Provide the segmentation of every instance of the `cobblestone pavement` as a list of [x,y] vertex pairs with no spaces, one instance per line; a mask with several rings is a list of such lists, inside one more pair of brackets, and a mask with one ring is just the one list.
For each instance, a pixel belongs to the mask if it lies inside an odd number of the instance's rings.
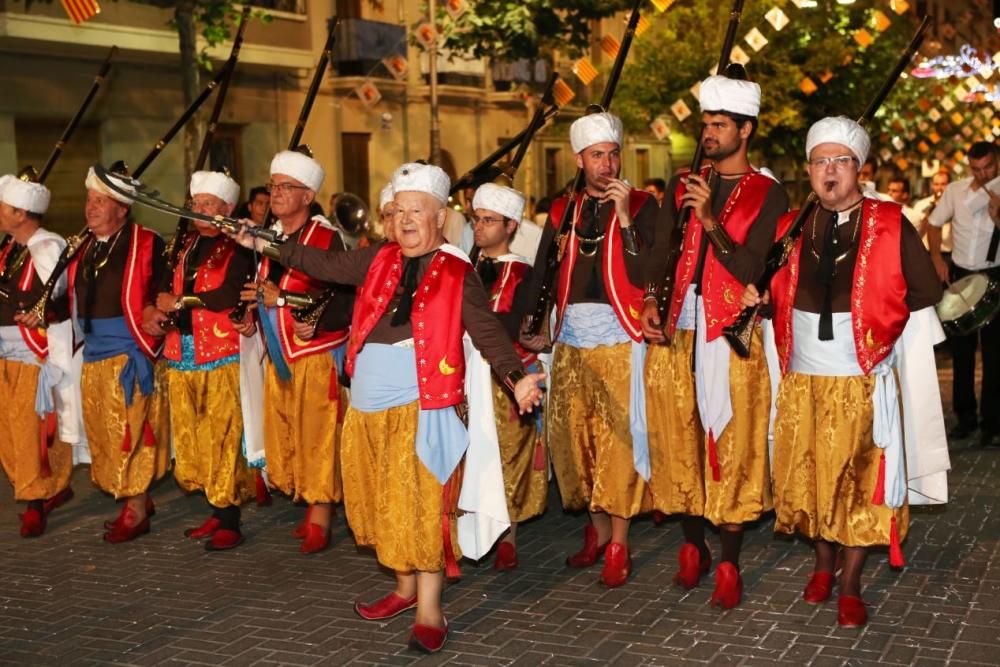
[[449,586],[443,596],[452,631],[444,653],[423,658],[406,650],[411,614],[385,622],[364,622],[351,611],[354,599],[371,600],[391,590],[393,578],[377,567],[372,553],[356,549],[341,516],[337,518],[331,549],[313,557],[302,556],[289,532],[303,511],[280,497],[271,508],[251,507],[243,514],[247,543],[234,552],[210,554],[181,534],[208,515],[202,496],[183,496],[169,477],[153,489],[157,507],[152,533],[130,544],[113,546],[101,542],[101,522],[115,513],[114,503],[91,488],[86,467],[74,472],[75,499],[51,515],[48,533],[34,541],[17,538],[17,510],[6,482],[0,495],[0,664],[43,665],[132,664],[338,665],[342,664],[567,665],[771,664],[854,665],[1000,664],[1000,449],[974,449],[967,443],[952,444],[951,503],[945,507],[914,510],[903,571],[890,570],[885,550],[870,555],[865,579],[871,622],[863,629],[838,629],[835,602],[813,607],[801,600],[801,590],[811,570],[811,550],[801,542],[773,537],[769,519],[748,531],[742,565],[746,593],[742,606],[724,613],[709,607],[710,583],[687,593],[670,585],[681,534],[676,522],[638,521],[633,528],[634,576],[625,587],[610,591],[598,583],[599,568],[575,572],[562,565],[565,554],[576,549],[586,517],[563,513],[553,492],[548,513],[520,530],[520,570],[496,574],[489,559],[478,565],[464,562],[462,582]]

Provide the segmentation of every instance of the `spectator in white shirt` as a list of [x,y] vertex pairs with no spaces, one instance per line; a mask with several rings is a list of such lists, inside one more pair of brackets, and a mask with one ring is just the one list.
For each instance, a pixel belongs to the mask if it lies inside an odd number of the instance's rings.
[[[950,172],[941,170],[935,173],[930,182],[931,194],[924,198],[917,200],[913,207],[917,215],[910,221],[916,226],[924,241],[925,246],[929,248],[927,237],[928,218],[938,203],[951,179]],[[941,238],[940,251],[943,259],[948,263],[952,252],[951,225],[949,220],[941,229]]]

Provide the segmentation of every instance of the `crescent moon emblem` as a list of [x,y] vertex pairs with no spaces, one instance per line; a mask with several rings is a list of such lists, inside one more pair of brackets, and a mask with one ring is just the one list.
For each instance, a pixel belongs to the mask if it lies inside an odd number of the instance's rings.
[[293,334],[293,343],[298,346],[303,347],[308,346],[309,341],[304,340],[297,335]]
[[446,357],[442,357],[439,363],[439,370],[441,374],[446,376],[454,374],[457,370],[456,368],[449,365],[446,360]]
[[640,315],[639,311],[638,311],[631,305],[629,305],[629,312],[630,316],[634,319],[639,319]]
[[215,336],[219,338],[226,338],[229,336],[226,332],[219,329],[218,323],[214,323],[212,331]]

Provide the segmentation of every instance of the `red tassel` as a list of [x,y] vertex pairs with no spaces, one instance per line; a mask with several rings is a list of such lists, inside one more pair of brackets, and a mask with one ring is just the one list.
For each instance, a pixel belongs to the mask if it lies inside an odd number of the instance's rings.
[[143,426],[143,442],[144,446],[148,447],[152,447],[156,445],[156,439],[150,423],[146,419]]
[[721,480],[721,468],[719,463],[717,449],[713,431],[710,429],[708,436],[708,446],[709,464],[712,470],[712,479],[717,482]]
[[55,417],[54,413],[48,413],[45,417],[41,418],[39,428],[40,437],[39,442],[40,470],[40,477],[45,478],[51,477],[51,469],[48,455],[48,451],[55,428]]
[[336,364],[335,363],[332,369],[331,367],[330,379],[328,393],[328,399],[331,401],[339,401],[339,387]]
[[537,471],[546,469],[546,459],[543,439],[540,437],[536,439],[536,444],[534,454],[533,469]]
[[901,568],[905,566],[905,561],[901,547],[896,518],[894,515],[891,519],[889,554],[889,562],[891,567],[897,568]]
[[126,427],[123,439],[122,446],[122,452],[126,453],[131,451],[131,439],[130,424],[126,423]]
[[872,503],[875,505],[883,505],[885,501],[885,455],[883,450],[880,456],[878,474],[875,489],[873,494]]
[[443,508],[442,517],[442,531],[445,562],[445,578],[451,580],[458,580],[461,576],[461,572],[454,551],[452,543],[450,525],[450,510],[452,503],[451,493],[452,479],[448,479],[450,480],[444,485],[442,495]]

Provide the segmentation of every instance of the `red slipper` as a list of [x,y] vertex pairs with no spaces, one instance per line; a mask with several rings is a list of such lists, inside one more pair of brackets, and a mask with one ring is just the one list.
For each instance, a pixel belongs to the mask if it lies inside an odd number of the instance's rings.
[[373,603],[367,604],[356,602],[354,606],[355,612],[362,618],[366,620],[380,620],[392,618],[417,606],[417,596],[407,599],[393,592]]
[[312,510],[312,506],[311,505],[306,508],[304,519],[292,530],[292,536],[298,539],[304,539],[307,534],[307,528],[310,523],[310,518]]
[[271,494],[264,479],[262,472],[259,469],[255,471],[256,493],[256,504],[259,506],[270,506],[273,502]]
[[678,557],[680,568],[673,578],[673,584],[689,590],[699,585],[701,577],[709,572],[711,564],[711,555],[702,562],[699,549],[694,544],[686,543],[680,549]]
[[[125,513],[127,507],[127,503],[123,503],[123,507],[117,518],[113,520],[106,520],[103,525],[105,530],[109,531],[114,529],[122,523]],[[145,511],[147,517],[153,517],[156,513],[155,505],[150,495],[147,494],[145,502]]]
[[419,624],[414,625],[408,644],[409,648],[424,653],[430,654],[439,652],[444,647],[448,632],[448,624],[446,619],[445,624],[443,628],[437,628],[430,626]]
[[495,569],[499,571],[507,571],[516,569],[518,566],[518,558],[515,545],[509,542],[503,541],[498,545],[495,561]]
[[44,501],[43,506],[43,510],[46,516],[52,512],[55,509],[63,505],[74,497],[74,493],[71,487],[67,487],[50,498]]
[[212,516],[196,528],[189,528],[184,531],[184,535],[192,539],[202,539],[213,536],[220,528],[222,522],[217,517]]
[[841,595],[838,599],[838,624],[843,627],[859,627],[864,626],[867,622],[867,613],[865,605],[861,597]]
[[713,606],[717,605],[724,609],[730,609],[738,605],[742,598],[743,584],[742,579],[736,567],[730,561],[722,561],[717,567],[715,576],[716,586],[710,600]]
[[610,588],[618,587],[625,584],[631,572],[632,564],[629,551],[624,545],[612,542],[606,547],[605,556],[605,562],[601,576],[603,583]]
[[818,571],[813,573],[804,590],[803,598],[807,603],[814,604],[820,604],[826,601],[830,598],[834,581],[834,573]]
[[329,546],[330,534],[329,528],[325,528],[313,523],[309,523],[306,528],[306,534],[300,547],[300,553],[307,554],[317,553],[324,550]]
[[580,551],[567,557],[566,562],[567,566],[574,568],[582,568],[589,567],[595,564],[600,554],[603,554],[610,540],[602,545],[598,545],[597,540],[597,531],[591,523],[584,527],[584,545]]
[[244,537],[239,530],[221,529],[214,530],[210,540],[205,543],[205,551],[222,551],[235,548],[244,542]]
[[117,527],[105,533],[103,537],[104,541],[111,543],[124,543],[135,539],[150,532],[150,522],[148,517],[147,517],[133,526],[128,526],[123,523]]
[[41,536],[44,532],[46,527],[46,518],[44,512],[34,507],[28,507],[25,512],[18,516],[21,522],[20,529],[20,536],[24,538],[28,538]]

